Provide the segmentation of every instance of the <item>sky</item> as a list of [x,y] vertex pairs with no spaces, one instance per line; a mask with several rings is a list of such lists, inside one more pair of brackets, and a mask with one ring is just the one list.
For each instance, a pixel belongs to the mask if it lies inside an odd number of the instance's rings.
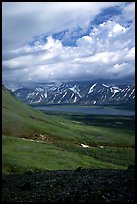
[[2,83],[8,88],[13,90],[34,83],[42,83],[75,80],[86,80],[107,79],[121,79],[119,80],[129,79],[134,80],[135,74],[135,2],[51,2],[2,2]]

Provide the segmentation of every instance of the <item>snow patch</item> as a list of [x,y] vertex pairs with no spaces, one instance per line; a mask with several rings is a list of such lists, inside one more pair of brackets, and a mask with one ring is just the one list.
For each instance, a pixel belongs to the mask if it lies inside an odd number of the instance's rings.
[[130,98],[132,94],[133,94],[135,90],[134,88],[129,96]]
[[75,103],[77,99],[77,98],[75,95],[74,102]]
[[71,100],[73,98],[74,94],[75,93],[73,93],[70,98]]
[[103,84],[104,87],[108,88],[110,86]]
[[76,94],[78,94],[79,97],[82,98],[79,92],[80,91],[76,86],[76,84],[74,87],[70,88],[68,88]]
[[70,88],[68,88],[74,92],[74,93],[78,93],[78,91],[76,87],[76,84],[74,87]]
[[[114,95],[118,92],[114,92],[113,95],[110,97],[110,99],[115,96]],[[119,92],[119,91],[118,91]]]
[[52,101],[53,103],[56,98],[56,93]]
[[27,98],[29,98],[35,95],[35,93],[29,93],[27,96]]
[[81,99],[83,97],[78,93],[76,94],[78,94]]
[[39,91],[37,92],[42,91],[45,89],[38,87],[40,88],[35,88],[35,91]]
[[81,143],[80,145],[85,148],[89,148],[89,146]]
[[121,92],[124,92],[126,90],[122,89]]
[[16,93],[18,94],[15,96],[19,97],[20,95],[20,93]]
[[47,98],[47,92],[45,92],[44,95],[45,98]]
[[113,86],[113,89],[116,89],[121,90],[119,87]]
[[111,92],[116,93],[120,91],[121,91],[121,89],[115,86],[111,87],[110,88]]
[[126,93],[123,98],[127,96],[127,93]]
[[100,148],[104,148],[104,146],[99,146]]
[[115,87],[110,88],[110,89],[113,94],[110,98],[111,100],[112,96],[113,98],[115,94],[119,92],[120,92],[121,89],[117,87],[113,86]]
[[95,84],[93,84],[90,88],[88,93],[89,95],[92,91],[93,93],[93,88],[97,85]]
[[116,93],[120,91],[118,90],[114,90],[115,91],[113,91],[115,95]]
[[65,93],[62,97],[62,99],[66,96],[67,92],[65,92]]

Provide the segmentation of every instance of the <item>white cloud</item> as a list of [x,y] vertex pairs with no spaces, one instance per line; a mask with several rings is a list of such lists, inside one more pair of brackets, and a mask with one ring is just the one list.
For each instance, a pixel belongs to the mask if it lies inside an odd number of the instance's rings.
[[133,47],[129,50],[128,51],[124,58],[128,60],[135,61],[135,47]]
[[108,36],[110,37],[119,35],[124,33],[128,30],[126,28],[122,26],[118,23],[116,23],[113,27],[111,31],[109,31]]
[[[64,80],[84,78],[92,78],[90,79],[101,77],[108,78],[112,78],[128,76],[128,74],[134,74],[135,47],[134,46],[134,27],[132,23],[127,28],[117,17],[116,21],[111,18],[98,25],[94,26],[90,33],[83,36],[76,41],[77,46],[63,46],[62,42],[53,38],[51,34],[53,31],[56,32],[66,28],[70,29],[70,33],[68,32],[65,38],[70,38],[72,27],[81,25],[85,27],[87,26],[88,22],[101,12],[101,10],[110,6],[119,5],[123,3],[107,2],[84,2],[78,3],[74,2],[72,3],[66,2],[38,3],[34,4],[29,2],[25,3],[21,3],[3,3],[3,23],[4,21],[3,30],[3,43],[9,43],[3,46],[3,56],[8,55],[8,57],[4,57],[3,62],[3,80],[29,82],[42,82],[54,80]],[[46,43],[41,43],[38,41],[32,46],[22,44],[33,37],[33,35],[38,34],[37,31],[40,33],[49,32]],[[124,17],[125,13],[133,11],[133,6],[131,7],[122,8],[124,9],[121,16]]]
[[119,35],[125,34],[129,29],[130,28],[126,28],[118,23],[111,20],[109,20],[107,21],[102,23],[97,27],[99,28],[95,27],[93,30],[92,32],[91,30],[90,36],[99,36],[103,34],[104,36],[105,34],[107,38],[107,36],[110,37],[117,37]]
[[[3,65],[6,66],[9,72],[16,68],[16,73],[17,79],[21,72],[26,73],[22,79],[24,81],[31,81],[35,82],[40,81],[42,82],[52,80],[58,80],[79,78],[84,77],[84,78],[89,77],[96,77],[101,76],[106,78],[111,75],[112,78],[116,76],[125,76],[127,72],[126,67],[130,67],[131,62],[133,66],[130,69],[133,74],[134,70],[134,48],[129,49],[125,48],[121,50],[109,51],[104,51],[100,50],[99,52],[93,54],[90,49],[86,49],[86,44],[79,44],[79,47],[66,47],[68,46],[63,47],[59,41],[51,38],[53,37],[48,37],[47,43],[39,47],[39,51],[43,51],[37,55],[33,55],[30,50],[30,54],[28,55],[14,58],[9,60],[3,61]],[[92,38],[86,36],[81,40],[86,39],[91,40]],[[109,43],[109,50],[111,46]],[[34,48],[31,49],[34,51]]]
[[131,23],[131,26],[125,27],[119,23],[115,22],[111,20],[109,20],[95,27],[94,28],[89,35],[92,37],[94,43],[93,44],[94,49],[96,46],[96,52],[99,52],[100,50],[109,51],[121,50],[127,47],[133,47],[134,45],[134,39],[135,33],[133,25]]
[[119,70],[124,68],[127,64],[128,63],[124,63],[120,64],[116,64],[113,66],[114,70],[118,70],[119,72]]
[[60,41],[59,40],[55,40],[51,37],[53,36],[49,36],[47,39],[47,42],[44,47],[43,45],[42,48],[44,50],[52,50],[56,48],[57,49],[63,48],[62,47],[62,45]]
[[32,64],[32,61],[34,62],[33,63],[34,65],[36,61],[34,61],[34,56],[28,55],[30,56],[22,56],[18,57],[8,60],[3,61],[3,66],[5,66],[11,69],[15,69],[16,68],[20,69],[22,66],[23,64],[23,67],[27,67],[25,66],[30,67],[28,66]]
[[127,20],[131,20],[135,22],[135,2],[133,2],[129,4],[123,8],[123,13],[122,11],[123,15],[123,18]]
[[101,12],[101,10],[107,8],[111,6],[119,5],[122,3],[116,2],[60,2],[2,2],[2,23],[3,41],[3,45],[4,45],[3,49],[9,48],[10,49],[17,48],[27,41],[31,40],[33,36],[44,33],[62,31],[60,30],[72,27],[76,27],[79,25],[83,27],[88,26],[89,21],[95,17],[95,16]]
[[77,40],[77,44],[80,48],[81,46],[85,47],[89,47],[90,49],[90,45],[91,47],[93,42],[92,37],[88,36],[83,36],[83,37]]

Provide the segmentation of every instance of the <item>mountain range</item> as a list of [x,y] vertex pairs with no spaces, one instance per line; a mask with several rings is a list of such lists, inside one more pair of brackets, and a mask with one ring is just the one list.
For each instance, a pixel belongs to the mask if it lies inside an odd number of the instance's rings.
[[38,85],[34,87],[25,87],[18,89],[12,93],[16,96],[15,97],[28,104],[67,104],[74,104],[95,105],[108,105],[129,104],[134,104],[135,102],[135,85],[133,84],[115,84],[94,82],[94,83],[87,81],[89,82],[76,82],[72,81],[74,82],[47,83]]

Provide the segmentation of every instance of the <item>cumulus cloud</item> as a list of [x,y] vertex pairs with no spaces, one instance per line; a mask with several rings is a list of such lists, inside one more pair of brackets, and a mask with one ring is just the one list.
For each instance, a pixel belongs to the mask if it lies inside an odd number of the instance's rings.
[[101,10],[107,8],[111,6],[119,5],[122,3],[116,2],[103,2],[98,3],[94,2],[40,2],[2,2],[2,17],[3,25],[2,23],[3,41],[3,46],[6,46],[6,48],[14,48],[19,46],[27,41],[31,40],[33,36],[43,33],[54,32],[62,31],[62,29],[66,29],[79,26],[79,25],[83,27],[88,26],[89,21],[95,17],[95,16],[101,12]]
[[[124,13],[130,13],[134,7],[133,3],[127,4],[116,2],[96,2],[82,2],[76,3],[62,2],[41,3],[33,2],[13,3],[3,3],[3,63],[2,61],[3,69],[3,81],[10,81],[11,84],[20,82],[25,83],[30,82],[43,82],[59,80],[91,79],[100,78],[115,78],[126,77],[129,75],[134,75],[134,70],[135,52],[133,14],[131,20],[129,25],[122,23],[121,18],[125,17],[125,22],[128,20]],[[76,26],[82,25],[84,28],[88,26],[95,16],[101,13],[102,9],[108,8],[111,6],[120,6],[124,5],[121,13],[116,19],[115,17],[107,20],[99,24],[95,24],[86,35],[79,37],[76,41],[76,45],[72,46],[64,46],[61,40],[56,39],[51,35],[54,33],[66,29],[70,30],[70,34],[69,38],[71,38],[71,30]],[[47,37],[45,42],[36,41],[33,46],[27,43],[33,36],[42,33],[46,33]],[[63,17],[67,15],[67,19]],[[77,31],[74,35],[77,36]]]
[[118,23],[117,24],[116,23],[110,32],[109,32],[108,36],[110,37],[119,35],[126,32],[128,30],[126,28],[122,26]]

